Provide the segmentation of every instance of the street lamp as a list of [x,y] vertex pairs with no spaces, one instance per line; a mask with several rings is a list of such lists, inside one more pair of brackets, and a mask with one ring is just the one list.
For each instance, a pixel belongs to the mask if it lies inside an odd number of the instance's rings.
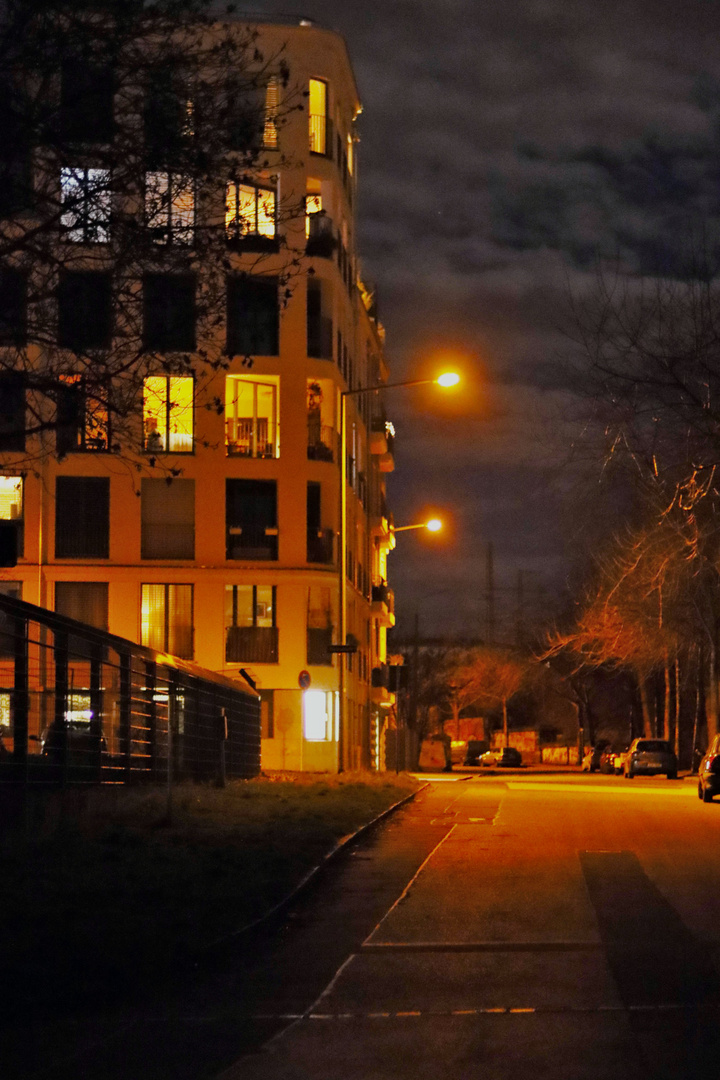
[[400,527],[392,526],[390,530],[394,533],[411,530],[422,529],[426,529],[431,532],[438,532],[443,528],[443,523],[440,519],[432,518],[425,522]]
[[347,580],[346,571],[347,549],[347,431],[346,415],[348,398],[374,393],[381,390],[433,384],[446,388],[456,386],[460,380],[460,376],[453,372],[445,372],[432,379],[409,380],[350,389],[341,392],[340,397],[340,540],[338,552],[340,647],[343,651],[338,652],[339,671],[338,686],[339,691],[338,708],[338,772],[344,772],[346,695],[345,664],[345,649],[347,645]]

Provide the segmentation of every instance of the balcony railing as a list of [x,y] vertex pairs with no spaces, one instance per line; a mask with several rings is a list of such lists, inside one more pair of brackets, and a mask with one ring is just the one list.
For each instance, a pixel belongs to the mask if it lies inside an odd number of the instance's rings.
[[332,258],[336,245],[333,223],[331,218],[327,216],[323,211],[309,214],[307,218],[308,226],[308,234],[306,248],[306,255],[328,258]]
[[333,462],[335,458],[335,448],[337,437],[335,430],[332,426],[317,424],[312,416],[308,416],[308,434],[307,457],[310,460]]
[[277,454],[276,424],[267,418],[227,418],[226,423],[226,448],[228,456],[238,456],[258,458],[275,458]]
[[226,639],[225,658],[227,663],[278,663],[278,627],[231,626],[226,628]]
[[232,525],[227,526],[226,547],[226,557],[230,560],[278,560],[278,528],[252,524]]
[[334,532],[330,529],[308,529],[307,536],[307,562],[329,565],[333,563],[334,539]]

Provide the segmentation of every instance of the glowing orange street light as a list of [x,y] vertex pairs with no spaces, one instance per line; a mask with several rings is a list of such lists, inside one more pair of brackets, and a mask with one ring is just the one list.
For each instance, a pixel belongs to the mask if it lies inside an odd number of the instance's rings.
[[443,522],[437,518],[432,518],[425,522],[411,525],[396,527],[392,525],[391,530],[394,533],[411,530],[420,529],[426,529],[432,532],[439,532],[443,527]]

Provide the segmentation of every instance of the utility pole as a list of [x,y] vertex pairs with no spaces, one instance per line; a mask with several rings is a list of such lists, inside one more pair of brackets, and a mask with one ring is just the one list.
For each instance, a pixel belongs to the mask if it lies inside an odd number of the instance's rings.
[[523,571],[519,569],[517,580],[517,600],[516,623],[516,644],[518,648],[522,648],[524,636],[524,600]]
[[488,541],[486,555],[486,633],[488,645],[492,646],[495,643],[496,631],[494,569],[493,564],[493,543]]

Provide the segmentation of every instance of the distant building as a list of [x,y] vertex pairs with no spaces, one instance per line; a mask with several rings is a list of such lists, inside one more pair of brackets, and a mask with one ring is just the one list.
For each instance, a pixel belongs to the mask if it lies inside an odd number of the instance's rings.
[[[2,375],[0,422],[0,544],[6,555],[0,590],[230,676],[244,669],[255,680],[262,698],[262,765],[269,769],[334,770],[338,767],[339,664],[347,663],[344,768],[383,768],[383,727],[393,701],[386,679],[386,630],[394,624],[392,593],[387,589],[387,553],[394,539],[385,500],[385,474],[393,468],[392,435],[374,394],[347,397],[347,460],[339,462],[340,394],[387,381],[383,330],[376,317],[374,294],[359,278],[355,222],[357,163],[354,123],[361,106],[343,38],[304,20],[297,24],[257,23],[258,47],[265,57],[277,58],[278,74],[268,73],[262,157],[251,173],[227,177],[225,193],[226,299],[224,324],[207,331],[193,313],[208,269],[198,245],[184,275],[165,272],[161,258],[151,258],[132,286],[140,297],[142,354],[157,357],[137,400],[137,437],[133,453],[114,454],[112,435],[99,417],[70,408],[62,425],[19,441],[7,418],[24,407],[22,384]],[[73,341],[90,323],[100,348],[105,344],[106,282],[112,282],[112,213],[99,222],[97,204],[63,236],[64,251],[105,257],[101,275],[93,265],[72,276],[61,269],[50,300],[67,355],[68,387],[73,385]],[[182,244],[191,252],[211,191],[173,192],[171,173],[155,164],[147,169],[141,221],[163,245]],[[328,650],[338,642],[340,470],[347,469],[348,640],[358,651],[341,658]],[[198,381],[193,360],[208,345],[203,333],[222,337],[227,366]],[[74,174],[63,171],[62,182],[78,185],[92,172],[95,132],[90,108]],[[28,310],[5,288],[3,324]],[[32,329],[25,328],[14,345],[6,333],[2,349],[33,351]],[[298,106],[277,124],[285,93],[295,92]],[[35,154],[34,184],[54,161]],[[290,72],[286,92],[280,65]]]

